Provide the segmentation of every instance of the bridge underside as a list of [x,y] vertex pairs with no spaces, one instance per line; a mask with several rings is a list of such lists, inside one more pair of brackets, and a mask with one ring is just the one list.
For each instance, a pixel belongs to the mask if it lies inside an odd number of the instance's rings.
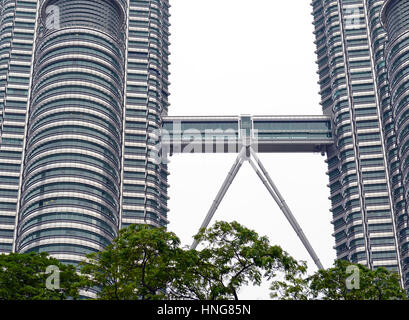
[[207,117],[164,117],[163,122],[162,144],[170,154],[179,153],[238,153],[244,145],[251,145],[254,150],[260,153],[297,153],[326,152],[328,146],[334,143],[331,121],[328,116],[247,116]]

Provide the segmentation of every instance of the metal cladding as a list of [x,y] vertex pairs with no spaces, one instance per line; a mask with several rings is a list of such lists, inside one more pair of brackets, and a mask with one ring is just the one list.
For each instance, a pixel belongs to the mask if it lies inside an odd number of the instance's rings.
[[89,253],[102,250],[116,237],[120,229],[134,223],[167,226],[167,218],[167,164],[157,164],[150,154],[155,148],[156,131],[162,127],[162,116],[168,113],[168,69],[169,5],[167,0],[64,0],[26,1],[0,0],[0,146],[0,253],[17,252],[47,252],[64,262],[76,265]]
[[113,0],[29,0],[21,2],[2,0],[0,4],[1,14],[0,71],[0,119],[1,126],[0,175],[0,252],[47,252],[64,262],[76,265],[88,253],[102,250],[117,236],[119,229],[134,223],[143,223],[158,226],[167,226],[167,164],[156,164],[149,152],[155,148],[154,137],[168,108],[168,1],[164,0],[139,1]]
[[168,172],[166,163],[159,163],[150,155],[155,153],[158,136],[158,132],[162,126],[162,117],[167,115],[169,105],[168,100],[169,30],[169,0],[150,0],[148,1],[129,1],[128,26],[126,89],[123,135],[122,180],[122,190],[121,227],[141,223],[156,226],[164,226],[168,225],[167,214],[169,210],[167,206],[168,199],[167,190],[169,186],[167,180]]
[[384,5],[381,12],[382,23],[387,33],[388,39],[384,49],[387,66],[387,77],[389,81],[390,99],[391,112],[395,121],[394,120],[395,139],[397,147],[395,153],[400,160],[400,174],[399,197],[397,200],[396,214],[398,225],[398,230],[401,247],[401,255],[404,266],[403,270],[405,278],[405,286],[409,288],[409,236],[408,215],[408,203],[406,200],[409,195],[409,90],[409,67],[408,63],[409,53],[409,3],[406,1],[385,1]]
[[345,259],[355,263],[361,263],[373,268],[382,266],[402,274],[401,240],[398,231],[401,225],[397,208],[401,206],[400,161],[398,156],[394,128],[395,119],[390,107],[389,98],[389,86],[383,49],[385,42],[386,34],[380,23],[380,13],[384,0],[330,0],[324,1],[312,0],[320,82],[323,112],[333,118],[336,143],[328,149],[328,175],[329,175],[334,229],[335,247],[338,259]]
[[[27,127],[26,148],[22,181],[18,235],[16,249],[21,252],[42,251],[56,254],[60,260],[77,261],[85,254],[101,250],[112,241],[117,234],[119,223],[122,128],[125,46],[121,31],[125,23],[123,10],[117,2],[108,0],[84,1],[70,1],[57,0],[44,2],[42,6],[35,55],[29,118]],[[58,7],[60,19],[58,28],[51,28],[47,24],[47,8]]]

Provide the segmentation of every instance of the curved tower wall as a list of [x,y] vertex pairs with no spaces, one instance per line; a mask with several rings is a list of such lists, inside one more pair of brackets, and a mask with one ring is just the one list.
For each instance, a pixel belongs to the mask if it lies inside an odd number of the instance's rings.
[[[47,252],[61,260],[74,263],[82,259],[85,254],[101,250],[116,237],[120,223],[120,200],[122,144],[122,124],[124,93],[125,55],[125,10],[120,2],[112,0],[49,0],[42,3],[40,10],[40,21],[36,46],[30,107],[27,131],[24,165],[21,188],[18,234],[16,249],[21,252]],[[59,9],[59,20],[50,21],[50,11],[53,15]]]
[[[388,39],[385,49],[386,64],[388,72],[390,96],[390,103],[392,107],[392,114],[394,118],[394,129],[396,133],[397,155],[401,160],[400,167],[402,184],[401,188],[402,198],[406,200],[409,195],[409,85],[409,2],[397,0],[387,0],[384,4],[381,14],[383,25],[387,33]],[[409,288],[409,233],[407,203],[406,201],[398,213],[399,237],[404,268],[405,286]]]
[[389,177],[394,207],[394,218],[396,229],[396,238],[401,264],[403,284],[407,287],[407,283],[405,284],[407,277],[404,260],[401,253],[401,239],[399,235],[407,228],[406,220],[407,216],[406,205],[406,199],[404,192],[402,177],[402,173],[400,164],[401,160],[398,150],[395,125],[395,116],[393,112],[390,97],[390,83],[386,65],[385,48],[387,44],[387,36],[381,22],[381,17],[380,13],[384,2],[383,0],[370,1],[366,1],[368,16],[369,35],[373,52],[374,66],[374,70],[377,80],[377,89],[379,100],[380,113],[383,125],[384,138],[386,147],[386,155],[385,159],[387,162],[389,170]]

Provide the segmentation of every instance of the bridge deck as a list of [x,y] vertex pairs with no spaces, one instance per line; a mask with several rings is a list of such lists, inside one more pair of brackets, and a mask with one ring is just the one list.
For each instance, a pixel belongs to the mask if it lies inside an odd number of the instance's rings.
[[282,152],[325,152],[327,147],[334,143],[331,121],[328,116],[233,116],[185,117],[181,116],[177,117],[164,117],[163,125],[162,144],[167,147],[170,153],[236,153],[250,136],[253,148],[259,152],[265,153]]

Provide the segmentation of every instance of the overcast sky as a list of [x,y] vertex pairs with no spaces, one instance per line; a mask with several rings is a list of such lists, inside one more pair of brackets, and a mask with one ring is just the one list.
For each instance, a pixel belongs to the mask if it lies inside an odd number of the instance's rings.
[[[263,115],[320,115],[318,76],[317,71],[310,0],[277,1],[263,0],[172,0],[171,5],[171,58],[170,115],[238,115],[242,114]],[[333,232],[331,220],[327,171],[326,158],[318,154],[261,154],[260,157],[325,267],[330,267],[335,259]],[[172,156],[169,166],[170,173],[169,230],[174,231],[181,239],[183,244],[190,245],[237,155],[198,155],[184,154]],[[236,221],[270,238],[272,244],[279,245],[296,259],[307,261],[310,272],[314,272],[316,267],[306,250],[266,189],[248,163],[244,164],[215,215],[214,220]],[[259,289],[246,288],[241,294],[242,299],[264,299],[269,297],[267,285]]]

